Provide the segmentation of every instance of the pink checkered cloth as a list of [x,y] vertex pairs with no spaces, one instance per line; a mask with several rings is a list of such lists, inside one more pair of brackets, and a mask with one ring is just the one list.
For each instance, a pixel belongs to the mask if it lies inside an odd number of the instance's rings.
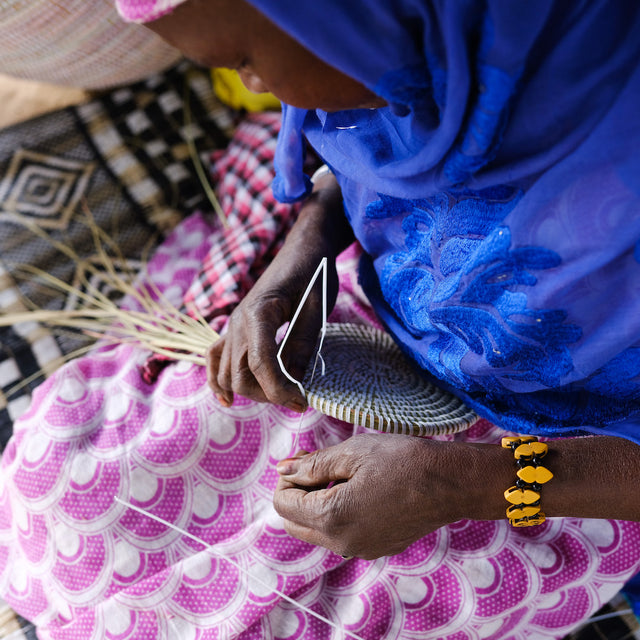
[[228,229],[223,231],[221,241],[211,248],[196,279],[185,294],[184,303],[188,310],[195,307],[201,315],[211,321],[216,331],[221,328],[222,320],[244,296],[271,261],[281,246],[294,221],[299,207],[280,203],[274,199],[270,186],[274,176],[273,162],[280,123],[280,113],[264,112],[247,115],[238,127],[227,149],[216,154],[212,170],[212,176],[222,208],[228,221]]
[[[299,206],[279,203],[273,196],[270,185],[274,175],[273,162],[281,114],[272,112],[249,113],[239,125],[227,149],[215,153],[211,172],[217,195],[228,223],[227,229],[218,229],[218,240],[203,258],[201,267],[184,296],[183,305],[188,313],[206,318],[217,332],[221,331],[229,314],[246,294],[277,253],[298,212]],[[143,377],[147,383],[152,383],[171,360],[166,357],[154,355],[143,366]]]
[[141,23],[152,21],[170,12],[177,6],[186,0],[116,0],[116,6],[120,15],[125,21]]

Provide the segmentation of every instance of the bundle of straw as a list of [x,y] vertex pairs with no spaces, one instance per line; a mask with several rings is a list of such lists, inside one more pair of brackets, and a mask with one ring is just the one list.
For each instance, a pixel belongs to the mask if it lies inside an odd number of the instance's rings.
[[[63,295],[73,294],[81,304],[75,309],[52,310],[36,308],[23,312],[0,314],[0,328],[27,322],[38,322],[53,328],[74,330],[107,344],[132,344],[160,355],[204,365],[206,350],[219,336],[196,310],[191,316],[179,310],[149,280],[130,272],[120,273],[115,264],[127,265],[114,242],[97,225],[89,213],[85,212],[98,257],[94,262],[82,259],[72,247],[57,241],[35,224],[24,222],[31,231],[46,240],[81,267],[78,272],[82,274],[78,285],[71,285],[43,270],[31,265],[18,265],[14,270],[15,275],[33,278]],[[132,308],[122,308],[94,284],[92,276],[98,276],[106,288],[126,296]],[[69,359],[79,354],[75,351],[64,359]]]

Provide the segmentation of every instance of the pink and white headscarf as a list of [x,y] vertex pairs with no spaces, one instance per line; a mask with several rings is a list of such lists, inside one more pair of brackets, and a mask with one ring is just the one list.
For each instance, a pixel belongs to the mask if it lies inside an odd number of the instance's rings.
[[130,22],[143,23],[153,21],[170,12],[177,6],[186,0],[116,0],[116,6],[120,15],[125,21]]

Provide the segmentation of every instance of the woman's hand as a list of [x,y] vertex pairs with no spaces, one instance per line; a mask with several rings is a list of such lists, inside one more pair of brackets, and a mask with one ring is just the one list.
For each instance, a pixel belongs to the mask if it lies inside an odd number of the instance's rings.
[[[417,539],[444,525],[461,519],[505,520],[507,504],[503,492],[515,483],[516,469],[512,452],[498,445],[445,442],[399,435],[366,434],[357,436],[333,447],[281,461],[278,465],[280,476],[274,499],[275,508],[285,520],[285,527],[291,535],[343,555],[369,559],[399,553]],[[546,460],[554,477],[543,490],[542,505],[547,517],[608,518],[640,522],[640,504],[636,489],[640,480],[640,445],[615,437],[581,437],[550,441]]]
[[[207,356],[208,381],[219,400],[227,406],[232,405],[234,392],[262,403],[267,401],[288,407],[296,411],[304,411],[306,404],[298,389],[281,371],[276,358],[278,347],[275,340],[278,329],[291,319],[301,298],[322,258],[328,258],[328,309],[332,308],[337,294],[337,276],[335,268],[335,256],[348,244],[352,237],[342,209],[341,195],[334,177],[327,176],[305,204],[282,249],[246,297],[231,315],[226,334],[210,347]],[[301,379],[314,350],[322,319],[321,288],[319,279],[303,309],[288,340],[283,356],[284,365],[294,378]]]
[[[483,519],[504,517],[504,500],[500,493],[514,474],[508,452],[495,445],[472,445],[435,441],[408,436],[375,434],[362,434],[333,447],[281,461],[277,468],[281,476],[274,497],[275,508],[285,520],[286,531],[295,537],[327,548],[341,555],[370,559],[399,553],[415,541],[443,525],[468,517]],[[488,469],[496,486],[494,504],[498,504],[498,510],[479,499],[479,491],[486,491]],[[495,479],[495,467],[500,469],[503,477]],[[492,468],[492,460],[501,462]]]

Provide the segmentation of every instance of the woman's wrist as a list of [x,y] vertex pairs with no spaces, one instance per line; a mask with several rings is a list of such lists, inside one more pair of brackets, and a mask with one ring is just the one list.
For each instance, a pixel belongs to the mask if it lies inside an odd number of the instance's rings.
[[[548,517],[606,518],[640,521],[640,501],[637,497],[636,488],[640,479],[640,446],[620,438],[595,436],[562,439],[547,441],[548,452],[543,463],[555,476],[541,488],[541,511]],[[462,447],[455,456],[454,468],[458,469],[457,481],[462,487],[457,489],[461,497],[457,514],[461,519],[490,520],[507,519],[506,510],[510,506],[504,496],[504,491],[515,484],[517,469],[512,451],[498,445],[484,444],[450,443],[454,447]]]
[[305,234],[307,244],[310,240],[323,245],[323,251],[332,254],[326,257],[335,257],[354,240],[353,232],[345,215],[341,191],[335,176],[330,173],[326,173],[316,180],[313,191],[303,204],[298,218],[298,222],[294,227]]
[[[506,518],[505,511],[507,506],[503,494],[504,490],[513,483],[514,474],[512,456],[499,445],[477,443],[446,442],[416,439],[416,444],[423,442],[418,447],[415,464],[407,462],[407,473],[411,474],[410,469],[416,464],[422,469],[418,482],[424,497],[423,503],[426,509],[433,509],[434,496],[438,496],[440,505],[436,510],[442,519],[442,524],[448,524],[461,520],[497,520]],[[434,514],[425,513],[418,516],[431,523]]]
[[467,489],[462,507],[464,511],[462,518],[477,520],[495,520],[506,519],[506,508],[509,506],[504,497],[504,491],[515,483],[515,470],[512,453],[499,445],[489,444],[463,444],[466,449],[464,458],[465,480]]

